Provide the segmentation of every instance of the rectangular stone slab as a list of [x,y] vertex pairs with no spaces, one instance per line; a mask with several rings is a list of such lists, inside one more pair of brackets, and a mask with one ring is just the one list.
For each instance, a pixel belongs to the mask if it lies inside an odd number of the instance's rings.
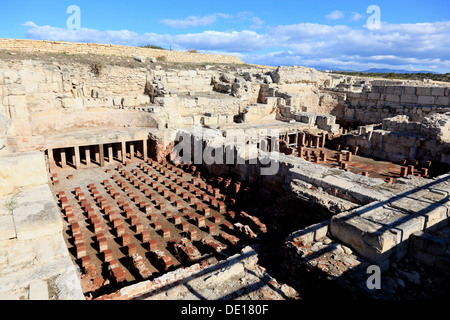
[[50,189],[48,185],[42,185],[37,187],[33,187],[22,191],[17,198],[17,206],[13,211],[13,216],[18,240],[27,240],[37,238],[62,232],[63,226],[58,209],[55,203]]

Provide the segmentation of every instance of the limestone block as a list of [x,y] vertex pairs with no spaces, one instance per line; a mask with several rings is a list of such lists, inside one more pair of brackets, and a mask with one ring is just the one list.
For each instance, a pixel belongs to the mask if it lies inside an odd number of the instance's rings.
[[401,96],[401,103],[409,103],[416,104],[418,101],[418,97],[416,95],[408,94],[404,94],[402,95]]
[[6,267],[0,270],[0,275],[4,275],[18,270],[27,267],[32,267],[35,256],[29,241],[18,241],[17,239],[8,242],[7,250],[3,253],[6,257],[8,262]]
[[62,234],[60,232],[53,235],[38,238],[34,238],[31,245],[33,251],[35,255],[35,259],[36,263],[41,264],[45,264],[61,258],[68,254],[68,252]]
[[423,195],[426,191],[418,192],[414,194],[401,197],[390,202],[390,205],[395,208],[419,215],[425,218],[424,224],[422,229],[415,231],[419,231],[424,228],[427,229],[439,223],[447,218],[447,209],[445,205],[449,200],[445,198],[442,200],[437,202],[435,201],[425,199]]
[[[349,246],[368,259],[378,263],[388,260],[389,256],[393,253],[392,249],[396,244],[396,239],[395,235],[389,232],[384,226],[360,217],[356,211],[350,211],[334,216],[331,220],[329,232],[334,236]],[[368,206],[362,208],[368,209]]]
[[2,172],[2,171],[0,168],[0,196],[3,195],[7,195],[11,194],[14,190],[14,185],[10,182],[2,177],[1,178]]
[[[39,152],[29,152],[31,153],[12,154],[0,157],[0,179],[4,179],[8,182],[3,184],[3,192],[10,190],[10,186],[8,183],[15,187],[21,187],[44,184],[47,184],[47,177],[46,166],[43,153]],[[0,196],[8,193],[0,193]]]
[[137,95],[136,97],[136,101],[137,105],[146,105],[150,103],[150,97],[148,95],[144,95],[140,94],[142,95]]
[[121,106],[122,102],[122,98],[116,97],[114,97],[113,100],[113,105],[116,106]]
[[17,206],[13,211],[13,216],[15,223],[16,231],[18,240],[27,240],[55,234],[62,231],[62,222],[51,192],[49,186],[47,184],[35,187],[31,187],[21,192],[17,198]]
[[132,107],[137,105],[136,99],[135,99],[132,97],[124,97],[121,102],[123,107]]
[[416,94],[419,96],[430,96],[431,94],[431,87],[417,87],[416,90]]
[[418,96],[418,104],[423,105],[431,105],[435,104],[436,100],[436,97],[432,96]]
[[437,105],[448,106],[449,104],[450,98],[448,97],[443,96],[439,96],[437,99],[436,103]]
[[11,113],[11,117],[14,119],[23,119],[28,118],[29,114],[26,97],[25,95],[19,95],[17,96],[9,96],[8,99],[8,103],[10,107]]
[[83,98],[62,98],[61,100],[61,104],[63,108],[70,110],[79,110],[84,108],[84,103]]
[[405,89],[404,94],[411,95],[416,95],[416,88],[414,87],[406,86]]
[[226,124],[228,121],[228,116],[224,115],[219,115],[218,119],[218,123],[219,125]]
[[401,86],[395,86],[394,89],[394,94],[397,95],[401,95],[405,93],[405,87]]
[[445,96],[445,89],[447,88],[443,87],[433,87],[431,91],[431,95],[436,96]]
[[4,216],[0,216],[0,242],[3,241],[11,239],[16,237],[16,234],[14,224],[13,216],[11,215],[8,215]]
[[378,93],[374,93],[372,92],[368,94],[368,99],[375,100],[379,100],[380,98],[380,94]]
[[29,300],[48,300],[49,296],[48,286],[46,281],[38,280],[34,280],[29,286]]
[[390,102],[399,103],[400,101],[400,95],[388,94],[387,93],[385,100],[385,101]]
[[411,244],[415,249],[419,250],[424,251],[433,255],[443,255],[447,251],[448,241],[447,239],[430,234],[421,231],[414,233],[411,237]]

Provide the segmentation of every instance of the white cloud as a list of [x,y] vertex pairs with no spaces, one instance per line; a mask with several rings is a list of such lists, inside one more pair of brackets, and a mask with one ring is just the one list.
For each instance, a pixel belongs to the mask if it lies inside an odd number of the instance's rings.
[[254,29],[258,29],[262,27],[264,23],[264,21],[260,18],[256,16],[254,16],[249,19],[252,24],[251,23],[250,28]]
[[140,34],[128,30],[112,31],[102,31],[90,29],[71,30],[46,26],[39,26],[32,22],[25,22],[25,26],[29,27],[27,37],[32,39],[61,40],[80,42],[93,42],[130,45],[138,45],[153,44],[182,51],[192,48],[202,52],[217,52],[239,54],[245,62],[272,65],[322,65],[361,70],[372,68],[403,68],[430,69],[432,65],[438,72],[450,72],[450,21],[443,22],[408,24],[394,24],[382,23],[380,30],[371,30],[343,25],[330,25],[307,23],[275,26],[264,31],[247,30],[237,31],[216,31],[208,30],[196,33],[162,34],[150,33]]
[[190,27],[208,26],[213,24],[217,22],[219,18],[227,20],[231,22],[242,21],[250,23],[249,28],[254,29],[259,29],[264,25],[264,21],[260,17],[255,16],[253,12],[243,11],[239,12],[235,15],[226,14],[222,13],[214,13],[209,15],[201,16],[190,16],[183,19],[161,19],[159,22],[170,27],[175,28],[184,29]]
[[350,21],[355,22],[360,20],[364,18],[365,16],[359,13],[353,12],[352,13],[352,17],[351,15]]
[[342,19],[344,17],[344,13],[342,11],[336,10],[325,16],[327,18],[325,19],[331,20],[335,20]]
[[202,16],[190,16],[184,19],[163,19],[159,22],[173,28],[180,28],[182,29],[190,27],[207,26],[215,23],[219,18],[229,19],[230,15],[219,13],[210,14],[210,15]]

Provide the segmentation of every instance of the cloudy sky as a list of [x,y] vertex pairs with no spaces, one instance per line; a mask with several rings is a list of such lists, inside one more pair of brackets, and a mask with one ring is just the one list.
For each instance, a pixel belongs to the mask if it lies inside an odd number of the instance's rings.
[[[112,0],[80,1],[74,0],[46,1],[16,1],[3,2],[0,9],[0,37],[11,38],[105,43],[138,46],[152,44],[175,50],[195,49],[200,52],[233,54],[239,56],[244,62],[269,65],[297,65],[350,70],[366,70],[372,68],[383,68],[407,70],[426,70],[445,73],[450,72],[450,0],[429,0],[425,1],[407,0],[342,1],[258,0],[196,1]],[[71,5],[76,6],[80,11],[73,11]]]

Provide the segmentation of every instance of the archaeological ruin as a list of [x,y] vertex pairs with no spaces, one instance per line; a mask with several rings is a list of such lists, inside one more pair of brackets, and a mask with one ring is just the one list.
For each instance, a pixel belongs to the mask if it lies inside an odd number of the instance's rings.
[[450,257],[450,173],[450,83],[430,81],[394,80],[348,76],[302,67],[273,67],[245,64],[238,57],[86,43],[0,39],[0,300],[199,300],[299,300],[330,296],[346,299],[429,299],[449,297]]

